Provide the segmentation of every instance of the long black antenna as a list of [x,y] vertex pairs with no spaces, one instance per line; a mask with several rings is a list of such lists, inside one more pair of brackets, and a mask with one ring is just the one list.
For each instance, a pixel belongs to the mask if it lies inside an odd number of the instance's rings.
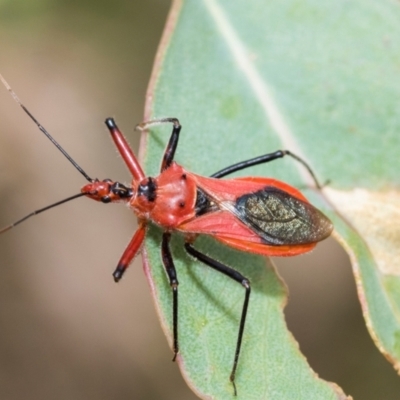
[[55,146],[70,162],[89,182],[94,182],[94,179],[90,178],[86,173],[72,158],[61,146],[50,134],[37,120],[23,104],[16,94],[12,89],[8,83],[0,73],[0,79],[6,88],[10,93],[14,99],[24,111],[33,121],[38,127],[45,135]]
[[89,193],[82,192],[81,193],[74,195],[57,202],[42,208],[34,211],[24,217],[13,223],[1,229],[0,230],[0,234],[1,234],[21,223],[33,216],[41,213],[47,210],[67,202],[80,197],[87,195]]

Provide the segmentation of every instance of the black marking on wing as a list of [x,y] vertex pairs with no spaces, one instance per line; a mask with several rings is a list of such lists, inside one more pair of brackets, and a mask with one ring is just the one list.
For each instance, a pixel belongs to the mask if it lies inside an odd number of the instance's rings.
[[212,212],[218,210],[218,208],[215,203],[211,201],[203,190],[198,187],[197,188],[196,198],[195,209],[195,213],[196,217],[203,215],[207,213]]
[[242,222],[256,233],[269,245],[294,245],[314,243],[325,239],[332,231],[333,227],[331,222],[323,213],[307,202],[300,200],[281,190],[274,187],[267,186],[263,189],[256,192],[244,195],[238,198],[236,202],[237,216]]

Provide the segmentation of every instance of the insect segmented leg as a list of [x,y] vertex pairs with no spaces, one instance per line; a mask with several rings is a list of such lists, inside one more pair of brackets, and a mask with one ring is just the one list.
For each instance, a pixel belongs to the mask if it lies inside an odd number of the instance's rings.
[[190,243],[185,243],[185,249],[190,255],[212,268],[224,274],[242,285],[245,289],[245,295],[240,322],[235,353],[233,365],[230,376],[230,380],[233,384],[235,397],[237,394],[235,378],[238,362],[241,348],[243,335],[251,290],[251,288],[249,280],[237,271],[232,268],[213,259],[195,249]]
[[144,178],[144,173],[135,155],[130,147],[121,131],[120,131],[113,118],[106,118],[105,123],[110,132],[112,138],[116,146],[124,161],[131,173],[135,180],[140,180]]
[[[214,178],[221,178],[235,172],[257,165],[269,162],[287,156],[291,157],[303,165],[307,170],[314,181],[318,189],[321,189],[322,187],[309,164],[300,157],[288,150],[279,150],[272,153],[265,154],[260,156],[231,165],[211,175]],[[137,125],[135,129],[142,131],[152,126],[167,123],[173,123],[173,130],[168,144],[164,154],[161,169],[163,171],[169,167],[174,158],[175,152],[178,144],[179,136],[182,126],[177,118],[163,118],[146,121]]]
[[146,232],[146,226],[143,222],[142,224],[140,224],[138,229],[135,233],[133,237],[128,245],[125,250],[119,262],[117,267],[113,273],[114,280],[117,282],[121,279],[125,271],[139,251],[142,245]]
[[174,355],[172,361],[175,361],[177,354],[179,350],[178,339],[178,287],[179,283],[178,281],[175,267],[169,246],[171,235],[169,232],[164,232],[162,239],[161,251],[162,259],[163,264],[168,277],[173,294],[173,347]]
[[159,118],[161,119],[156,119],[143,122],[137,125],[135,129],[142,131],[145,130],[151,126],[167,123],[173,123],[173,130],[168,144],[164,153],[164,154],[161,166],[161,172],[168,168],[173,161],[179,138],[179,134],[182,127],[178,119],[176,118]]
[[216,178],[221,178],[232,173],[257,165],[269,162],[277,159],[282,158],[287,155],[291,157],[302,164],[307,170],[310,174],[316,185],[319,190],[323,187],[319,182],[310,166],[304,160],[288,150],[278,150],[278,151],[260,156],[247,160],[234,164],[223,169],[210,176]]

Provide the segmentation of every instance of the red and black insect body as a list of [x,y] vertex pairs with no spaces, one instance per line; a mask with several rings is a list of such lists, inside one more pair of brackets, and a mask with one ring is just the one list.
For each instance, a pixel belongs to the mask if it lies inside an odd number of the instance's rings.
[[138,219],[139,227],[124,252],[113,275],[114,280],[118,282],[133,259],[140,250],[145,237],[148,223],[154,223],[164,230],[161,246],[161,259],[172,290],[173,344],[174,360],[179,350],[178,339],[178,281],[170,246],[171,232],[178,231],[184,235],[186,252],[191,256],[242,285],[245,291],[233,363],[230,378],[236,395],[235,375],[238,364],[251,289],[250,281],[239,272],[201,252],[193,246],[199,234],[209,235],[233,248],[266,256],[292,256],[308,252],[320,241],[329,236],[333,228],[329,219],[317,209],[296,189],[282,182],[270,178],[250,177],[221,180],[224,176],[243,169],[289,155],[304,165],[320,187],[311,169],[304,161],[289,151],[278,151],[238,163],[217,172],[209,178],[189,172],[173,160],[178,143],[181,126],[177,118],[166,118],[140,123],[137,128],[144,130],[153,124],[170,123],[174,126],[161,163],[160,175],[153,177],[146,177],[137,159],[112,118],[105,121],[116,146],[133,177],[131,185],[127,186],[109,179],[101,181],[89,177],[35,119],[19,100],[6,82],[2,79],[9,91],[24,110],[89,182],[81,189],[81,193],[36,211],[0,231],[7,230],[33,215],[80,196],[85,196],[104,203],[119,202],[128,203]]

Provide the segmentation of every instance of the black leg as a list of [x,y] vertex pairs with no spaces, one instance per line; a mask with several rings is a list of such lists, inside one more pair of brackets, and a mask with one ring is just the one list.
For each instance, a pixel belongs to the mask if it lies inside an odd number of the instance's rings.
[[253,166],[269,162],[288,155],[290,156],[302,164],[308,171],[315,182],[317,188],[321,188],[321,186],[310,166],[302,159],[296,155],[287,150],[278,150],[278,151],[260,156],[247,160],[234,164],[223,169],[210,176],[216,178],[221,178],[234,172]]
[[248,307],[251,289],[249,280],[237,271],[211,258],[195,249],[190,243],[185,243],[185,248],[188,253],[195,258],[212,268],[224,274],[242,285],[245,289],[245,295],[240,322],[233,365],[230,376],[230,380],[233,384],[235,397],[237,393],[235,382],[235,376],[239,358],[244,330]]
[[177,279],[176,271],[170,249],[169,244],[171,236],[170,232],[164,232],[162,240],[162,246],[161,251],[163,264],[169,280],[173,295],[173,347],[174,355],[172,361],[175,361],[177,354],[179,350],[178,339],[178,287],[179,283]]
[[168,118],[163,122],[172,122],[173,124],[173,130],[168,144],[166,149],[164,153],[163,159],[161,167],[161,171],[163,171],[169,167],[173,160],[178,143],[180,130],[181,130],[181,126],[178,119],[174,118]]
[[168,123],[173,123],[173,130],[168,144],[164,153],[163,159],[161,167],[161,172],[168,168],[171,164],[174,158],[175,152],[178,144],[181,127],[179,120],[176,118],[159,118],[161,119],[156,119],[148,121],[143,122],[137,125],[136,129],[144,130],[153,125]]

